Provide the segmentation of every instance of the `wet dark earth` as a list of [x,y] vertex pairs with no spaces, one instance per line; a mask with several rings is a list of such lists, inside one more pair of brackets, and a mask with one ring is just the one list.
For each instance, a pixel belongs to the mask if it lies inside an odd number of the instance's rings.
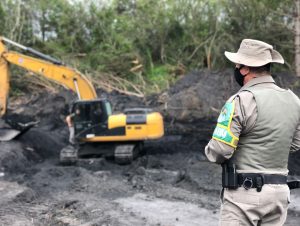
[[[67,104],[72,100],[73,96],[65,91],[54,94],[47,94],[27,95],[14,101],[10,107],[9,118],[21,120],[36,120],[40,123],[15,140],[0,143],[0,225],[13,225],[17,226],[38,225],[124,226],[140,225],[159,226],[199,226],[203,225],[212,226],[218,224],[219,204],[219,197],[221,186],[221,167],[208,162],[203,154],[204,147],[210,138],[215,119],[224,101],[236,88],[227,72],[222,74],[227,82],[221,85],[217,90],[222,93],[222,98],[215,98],[211,90],[216,89],[215,82],[220,73],[213,73],[202,72],[189,74],[169,90],[159,95],[154,95],[144,100],[133,98],[116,93],[108,93],[104,94],[113,102],[115,112],[121,111],[128,106],[132,107],[143,106],[151,107],[163,113],[165,120],[165,137],[157,141],[145,142],[144,152],[131,165],[117,165],[112,159],[98,158],[81,159],[76,166],[63,166],[59,164],[59,151],[67,144],[68,134],[64,121],[68,108]],[[291,191],[291,201],[286,226],[298,226],[300,221],[300,189]],[[300,178],[300,153],[294,153],[290,158],[290,177]],[[211,85],[211,89],[206,88],[204,81]],[[291,78],[286,84],[294,85]]]

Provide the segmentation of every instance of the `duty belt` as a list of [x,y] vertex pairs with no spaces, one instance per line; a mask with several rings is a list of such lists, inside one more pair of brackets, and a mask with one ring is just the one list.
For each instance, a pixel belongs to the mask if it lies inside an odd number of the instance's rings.
[[300,180],[287,181],[287,176],[276,174],[271,174],[249,173],[237,173],[236,166],[236,165],[227,161],[222,164],[222,187],[225,188],[232,189],[236,189],[239,187],[243,187],[246,189],[255,188],[259,192],[261,191],[264,184],[287,184],[290,189],[293,189],[300,188]]
[[238,173],[237,176],[237,180],[238,184],[240,187],[242,186],[247,190],[251,188],[256,188],[259,193],[261,191],[264,184],[287,184],[287,176],[282,175],[270,174],[264,174],[246,173]]

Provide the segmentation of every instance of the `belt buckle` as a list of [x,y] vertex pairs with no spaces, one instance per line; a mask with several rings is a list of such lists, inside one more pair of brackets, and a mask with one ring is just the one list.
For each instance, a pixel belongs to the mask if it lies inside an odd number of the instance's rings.
[[243,184],[242,184],[245,189],[248,190],[253,187],[253,179],[248,177],[246,177],[243,182]]

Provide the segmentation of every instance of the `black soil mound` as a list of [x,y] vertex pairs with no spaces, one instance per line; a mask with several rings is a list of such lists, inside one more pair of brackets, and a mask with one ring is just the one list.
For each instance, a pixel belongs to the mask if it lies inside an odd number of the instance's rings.
[[[201,150],[203,151],[205,143],[209,140],[216,122],[216,119],[223,105],[228,98],[239,90],[240,87],[235,82],[233,75],[233,70],[223,70],[225,71],[212,72],[208,71],[192,72],[181,79],[167,91],[161,94],[149,98],[150,102],[163,112],[167,123],[166,128],[167,132],[184,135],[184,138],[188,140],[187,150]],[[289,73],[280,73],[272,75],[276,82],[280,87],[293,90],[292,91],[300,97],[300,86],[299,79],[295,76]],[[300,151],[295,153],[291,154],[289,162],[289,169],[291,174],[300,174]]]
[[[97,90],[98,96],[108,98],[112,104],[114,112],[122,112],[125,108],[142,107],[149,107],[162,113],[165,120],[165,133],[167,138],[161,140],[153,143],[147,147],[150,153],[154,154],[161,153],[169,153],[180,152],[184,153],[197,152],[203,152],[205,145],[209,140],[213,131],[218,114],[225,101],[239,89],[232,75],[232,70],[224,70],[226,71],[212,72],[208,71],[192,72],[181,79],[168,90],[160,94],[153,95],[145,99],[125,95],[115,92],[108,93],[102,90]],[[36,127],[31,129],[15,141],[0,144],[3,151],[0,154],[0,167],[7,171],[15,169],[21,169],[25,167],[33,161],[50,158],[58,158],[59,151],[68,144],[68,130],[65,122],[65,118],[68,113],[71,104],[76,98],[75,94],[65,90],[58,93],[49,93],[43,92],[32,95],[28,94],[16,100],[11,104],[7,115],[7,119],[25,123],[29,121],[39,121]],[[300,95],[300,90],[297,79],[289,74],[283,73],[274,76],[280,86],[292,89],[296,94]],[[300,153],[294,153],[290,159],[290,173],[300,175]]]

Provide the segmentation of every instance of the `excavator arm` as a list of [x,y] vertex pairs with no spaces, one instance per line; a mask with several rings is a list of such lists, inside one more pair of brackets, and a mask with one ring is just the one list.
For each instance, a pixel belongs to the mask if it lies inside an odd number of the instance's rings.
[[[9,63],[19,66],[34,73],[38,74],[56,82],[61,85],[76,92],[79,100],[90,100],[98,98],[96,92],[90,81],[83,75],[79,72],[62,64],[61,62],[51,57],[37,51],[14,42],[10,40],[0,36],[0,73],[1,77],[0,82],[0,116],[3,116],[5,114],[7,105],[7,100],[9,89]],[[20,48],[27,52],[32,54],[40,58],[31,57],[17,52],[10,51],[6,48],[5,43],[8,43],[15,46]]]
[[[9,73],[8,62],[2,57],[0,57],[0,77],[1,75],[0,84],[0,116],[2,116],[5,114],[7,106],[8,96],[10,84],[9,85],[9,80],[10,76]],[[2,53],[4,50],[4,46],[1,41],[0,46],[0,52]]]

